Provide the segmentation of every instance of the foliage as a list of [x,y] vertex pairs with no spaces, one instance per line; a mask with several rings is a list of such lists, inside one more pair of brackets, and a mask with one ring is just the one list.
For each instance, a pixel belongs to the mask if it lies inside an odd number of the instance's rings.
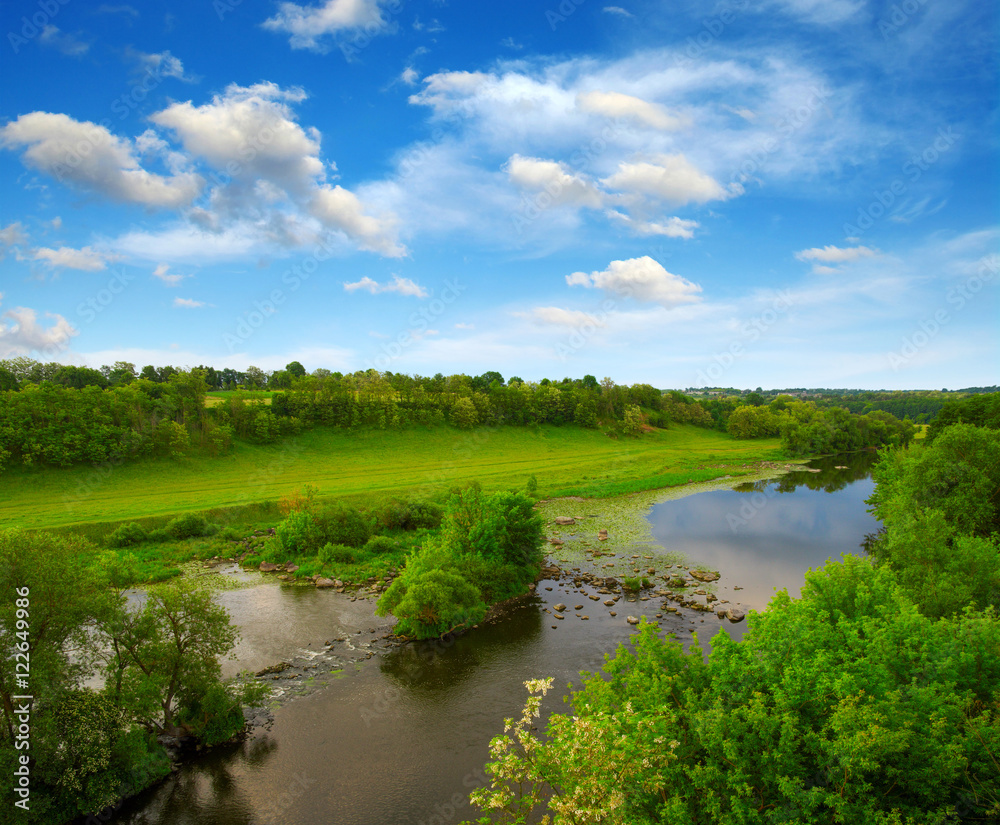
[[363,548],[364,552],[373,555],[377,555],[394,552],[399,546],[390,538],[385,536],[377,535],[371,537],[366,543]]
[[435,528],[440,526],[443,516],[443,508],[436,503],[426,499],[414,498],[403,499],[394,497],[386,501],[377,508],[375,512],[377,525],[384,529],[393,530],[397,529],[408,530],[414,530],[422,528]]
[[398,634],[422,639],[439,637],[447,633],[469,628],[485,616],[486,606],[478,589],[463,576],[454,556],[438,547],[430,545],[409,558],[403,575],[396,579],[380,599],[376,611],[377,615],[394,614],[399,620],[394,631]]
[[203,516],[191,513],[180,516],[171,520],[164,529],[173,538],[179,540],[211,534],[211,526]]
[[511,564],[528,568],[539,565],[541,559],[540,548],[544,539],[542,519],[533,509],[534,501],[523,493],[504,491],[486,493],[474,485],[452,495],[448,503],[441,529],[440,538],[443,547],[456,556],[475,554],[497,564]]
[[1000,429],[1000,392],[971,395],[965,398],[948,400],[931,424],[927,436],[928,442],[933,442],[942,431],[955,423],[964,423],[979,427],[985,427],[993,429]]
[[335,501],[320,509],[315,518],[315,523],[323,540],[355,547],[362,547],[373,534],[373,520],[356,508],[342,501]]
[[543,741],[528,729],[539,707],[535,696],[519,723],[508,719],[504,733],[491,742],[490,785],[471,796],[482,811],[495,813],[478,821],[523,822],[546,806],[554,823],[661,823],[722,822],[746,825],[769,823],[943,823],[957,807],[973,818],[1000,814],[1000,657],[994,656],[1000,633],[997,615],[968,610],[951,621],[935,621],[920,614],[890,573],[854,556],[808,573],[800,599],[779,592],[763,614],[751,614],[743,641],[733,643],[724,632],[716,636],[707,664],[697,646],[687,653],[677,640],[660,638],[654,625],[642,624],[633,650],[624,649],[572,696],[572,715],[552,715]]
[[149,539],[149,534],[143,526],[135,522],[131,522],[120,526],[108,537],[107,542],[110,547],[119,548],[135,546],[141,544]]

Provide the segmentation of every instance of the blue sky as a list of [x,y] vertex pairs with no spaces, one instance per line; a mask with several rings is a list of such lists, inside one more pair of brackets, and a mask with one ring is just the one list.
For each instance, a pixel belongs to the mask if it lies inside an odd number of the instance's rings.
[[22,355],[68,363],[280,368],[295,358],[311,369],[518,375],[528,380],[592,375],[659,386],[950,388],[997,383],[1000,234],[998,155],[998,10],[990,0],[757,0],[598,3],[593,0],[485,3],[402,0],[333,0],[311,4],[216,0],[129,3],[76,0],[12,0],[2,6],[0,130],[0,358]]

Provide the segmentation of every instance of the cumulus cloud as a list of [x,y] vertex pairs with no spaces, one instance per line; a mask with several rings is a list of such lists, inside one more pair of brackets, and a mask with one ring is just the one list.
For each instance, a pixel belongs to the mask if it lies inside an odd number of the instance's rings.
[[665,131],[674,131],[689,125],[688,119],[670,113],[662,106],[631,95],[610,91],[595,90],[579,94],[576,99],[577,104],[582,111],[611,118],[627,118],[654,129]]
[[649,255],[638,258],[612,261],[607,269],[590,273],[576,272],[566,277],[567,285],[595,288],[624,297],[632,297],[639,301],[659,304],[667,308],[699,301],[700,286],[669,272]]
[[602,194],[589,182],[580,176],[571,172],[563,163],[515,154],[507,162],[504,168],[512,182],[520,188],[535,191],[544,191],[548,193],[554,205],[569,204],[594,208],[600,208],[602,204]]
[[23,147],[22,163],[77,188],[106,196],[115,200],[159,208],[177,208],[188,204],[199,194],[204,180],[192,172],[176,171],[170,176],[159,175],[142,168],[136,154],[136,148],[129,140],[116,137],[104,127],[91,122],[75,120],[67,115],[39,111],[19,116],[17,120],[0,128],[0,146],[14,150]]
[[[38,323],[36,310],[24,307],[16,307],[5,312],[0,317],[0,358],[16,357],[35,352],[50,354],[63,349],[67,346],[69,339],[80,333],[61,315],[47,312],[44,316],[54,322],[46,328]],[[4,296],[0,292],[0,301]]]
[[278,14],[261,24],[267,30],[290,34],[289,43],[293,49],[308,49],[321,52],[329,51],[327,37],[334,36],[346,31],[364,28],[369,33],[385,28],[386,22],[380,8],[380,0],[328,0],[318,6],[305,6],[290,2],[280,2]]
[[343,284],[345,291],[352,292],[363,290],[376,294],[392,292],[407,296],[422,298],[428,297],[428,292],[423,288],[410,279],[401,277],[393,274],[393,281],[384,284],[380,284],[366,275],[356,282]]
[[880,251],[863,246],[858,246],[842,248],[830,245],[820,248],[805,249],[794,254],[799,261],[813,261],[812,272],[819,274],[832,274],[842,270],[836,265],[849,263],[863,258],[878,256]]
[[518,317],[529,319],[543,324],[576,328],[587,326],[604,327],[604,323],[586,312],[574,310],[569,310],[557,307],[536,307],[528,313],[513,313]]
[[418,72],[412,67],[406,67],[400,75],[402,82],[408,85],[415,85],[419,77]]
[[120,256],[99,250],[89,246],[78,249],[63,246],[57,249],[45,248],[44,247],[33,250],[32,259],[44,263],[53,268],[63,268],[84,271],[100,271],[105,269],[109,261],[119,260]]
[[700,171],[682,154],[669,155],[658,155],[648,161],[624,162],[620,163],[616,172],[602,181],[607,187],[653,197],[677,205],[692,203],[703,203],[714,200],[723,200],[743,192],[738,184],[731,184],[728,190],[710,176]]
[[206,306],[205,302],[178,297],[174,297],[173,306],[177,308],[185,308],[189,309],[202,308]]
[[[320,158],[320,133],[315,128],[304,128],[296,121],[290,104],[305,100],[305,91],[296,87],[284,89],[272,83],[260,83],[247,87],[231,84],[222,95],[215,95],[210,103],[196,107],[191,101],[174,104],[152,116],[153,122],[174,132],[187,152],[199,157],[227,175],[227,182],[213,190],[211,208],[191,216],[208,230],[217,231],[219,218],[250,217],[261,222],[261,205],[274,203],[286,198],[326,228],[341,231],[361,247],[393,258],[406,254],[406,249],[395,240],[395,221],[391,215],[376,217],[367,213],[366,206],[352,191],[326,183],[327,168]],[[272,210],[263,221],[274,239],[288,246],[303,243],[303,228],[298,220]]]

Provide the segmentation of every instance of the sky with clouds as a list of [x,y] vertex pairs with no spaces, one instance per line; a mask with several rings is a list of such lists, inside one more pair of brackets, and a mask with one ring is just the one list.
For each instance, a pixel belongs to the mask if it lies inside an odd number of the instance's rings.
[[1000,383],[998,104],[998,8],[992,0],[686,0],[479,2],[452,0],[322,0],[318,2],[9,0],[0,9],[0,178],[0,359],[21,355],[67,363],[280,368],[293,359],[312,369],[517,375],[527,380],[593,375],[666,388],[741,387],[955,388]]

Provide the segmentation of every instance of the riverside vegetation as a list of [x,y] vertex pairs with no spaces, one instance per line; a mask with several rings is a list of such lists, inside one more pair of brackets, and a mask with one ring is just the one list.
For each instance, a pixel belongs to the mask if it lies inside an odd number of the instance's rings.
[[996,822],[1000,816],[1000,436],[989,410],[996,410],[996,396],[987,403],[955,403],[942,426],[932,426],[927,444],[886,450],[875,470],[876,489],[869,502],[885,530],[869,542],[870,558],[851,556],[808,573],[799,599],[780,591],[762,613],[751,613],[742,642],[717,634],[707,658],[696,642],[689,650],[672,637],[661,638],[655,625],[643,624],[631,649],[622,646],[600,674],[583,674],[583,685],[569,696],[572,713],[551,715],[542,736],[534,732],[542,697],[553,685],[543,678],[526,683],[530,695],[520,719],[507,719],[504,733],[491,742],[490,784],[472,793],[471,800],[484,814],[477,823],[542,821],[562,825],[596,822],[642,824],[874,823],[878,825],[938,825],[949,822]]
[[[0,483],[35,492],[64,506],[36,507],[34,526],[63,523],[56,534],[15,529],[0,532],[0,631],[3,648],[12,652],[17,637],[16,588],[30,587],[32,608],[27,621],[34,682],[31,821],[56,823],[106,806],[155,782],[169,770],[168,752],[186,744],[206,746],[239,736],[244,728],[242,706],[260,700],[259,688],[249,680],[222,681],[217,657],[231,651],[236,633],[208,593],[175,574],[184,559],[234,555],[250,565],[279,564],[302,580],[330,576],[369,582],[392,573],[377,608],[398,618],[397,631],[409,637],[428,638],[468,628],[483,617],[489,604],[524,592],[541,567],[541,524],[533,509],[540,471],[544,491],[601,495],[751,472],[746,463],[786,456],[776,438],[746,442],[707,427],[675,423],[665,430],[651,426],[642,407],[631,419],[599,418],[597,429],[575,423],[480,427],[463,434],[461,421],[399,425],[401,430],[381,430],[379,422],[331,428],[321,423],[283,437],[286,448],[303,440],[321,447],[299,464],[289,463],[258,500],[236,497],[237,505],[178,515],[177,493],[189,482],[191,466],[208,473],[244,453],[250,465],[273,452],[235,432],[227,455],[196,448],[190,432],[224,426],[204,412],[203,377],[196,371],[168,377],[167,386],[191,388],[191,404],[180,391],[178,413],[189,439],[179,454],[116,461],[101,483],[79,492],[80,466],[58,469],[9,466]],[[373,460],[391,466],[372,482],[373,459],[358,461],[352,472],[362,489],[342,500],[301,484],[332,444],[369,453],[388,437],[397,441]],[[120,389],[54,389],[44,383],[8,390],[8,397],[48,399],[50,418],[30,419],[14,428],[35,426],[40,442],[61,431],[54,397],[70,392],[82,422]],[[0,727],[0,771],[13,776],[13,676],[0,677],[5,726]],[[452,471],[428,477],[416,467],[395,478],[398,458],[428,448],[418,459],[447,460]],[[876,429],[845,417],[849,430],[887,442],[909,440],[909,424]],[[149,591],[142,609],[129,608],[124,596],[127,586],[169,578]],[[492,476],[486,469],[517,445],[536,449]],[[119,498],[119,521],[94,521],[107,492]],[[138,495],[129,500],[123,491],[159,483],[158,506]],[[295,479],[300,491],[277,502],[273,490]],[[247,464],[218,487],[246,485]],[[598,393],[628,399],[626,390],[606,381]],[[340,461],[329,477],[327,493],[345,476]],[[95,672],[105,679],[101,691],[82,687]],[[137,411],[134,443],[140,444],[145,420]],[[456,443],[469,461],[455,473]],[[468,483],[478,470],[488,487]],[[147,443],[155,453],[157,422]],[[24,451],[6,450],[24,464]],[[236,399],[257,410],[268,405]],[[65,492],[78,490],[67,509]],[[368,397],[358,389],[351,403]],[[700,407],[692,400],[669,402]]]

